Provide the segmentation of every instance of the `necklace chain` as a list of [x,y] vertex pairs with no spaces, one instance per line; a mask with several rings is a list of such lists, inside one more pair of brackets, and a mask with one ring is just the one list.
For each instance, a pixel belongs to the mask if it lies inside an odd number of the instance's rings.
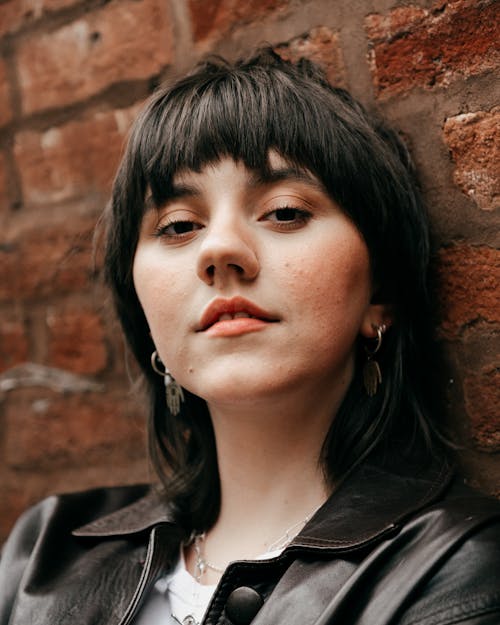
[[225,569],[217,566],[206,559],[202,552],[202,545],[205,541],[206,537],[206,532],[195,534],[193,543],[195,554],[195,578],[198,583],[208,568],[219,573],[223,573]]
[[199,622],[190,614],[188,615],[181,621],[175,614],[171,613],[171,617],[180,625],[199,625]]
[[[194,576],[197,582],[200,582],[201,578],[206,572],[209,569],[220,574],[224,573],[226,566],[222,567],[213,563],[206,558],[203,553],[203,545],[206,539],[206,532],[194,533],[191,540],[192,541],[195,554],[195,567]],[[288,527],[285,531],[279,538],[269,545],[264,554],[268,554],[276,550],[285,548],[293,539],[298,533],[303,526],[305,526],[319,508],[316,508],[303,519]]]

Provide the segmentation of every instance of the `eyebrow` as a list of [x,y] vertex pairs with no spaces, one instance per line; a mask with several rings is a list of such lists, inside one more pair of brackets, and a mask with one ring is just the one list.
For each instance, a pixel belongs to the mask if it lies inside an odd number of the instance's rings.
[[176,183],[172,180],[170,191],[168,195],[167,202],[174,200],[181,199],[185,197],[198,197],[201,195],[201,191],[199,187],[194,184],[182,183]]
[[147,195],[144,202],[144,212],[148,212],[150,211],[166,205],[173,201],[187,197],[198,197],[201,195],[201,191],[196,186],[182,183],[177,184],[172,182],[168,195],[165,200],[158,205],[153,198],[151,194]]
[[308,171],[292,167],[270,169],[265,172],[253,172],[250,177],[250,186],[254,187],[286,181],[293,181],[303,183],[308,185],[323,193],[327,193],[323,184],[312,174]]

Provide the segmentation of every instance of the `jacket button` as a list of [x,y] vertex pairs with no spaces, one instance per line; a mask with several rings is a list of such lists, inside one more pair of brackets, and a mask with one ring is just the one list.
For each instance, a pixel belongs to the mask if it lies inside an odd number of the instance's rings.
[[260,594],[252,588],[248,587],[241,587],[234,590],[229,596],[225,608],[226,614],[235,625],[248,625],[253,619],[264,603]]

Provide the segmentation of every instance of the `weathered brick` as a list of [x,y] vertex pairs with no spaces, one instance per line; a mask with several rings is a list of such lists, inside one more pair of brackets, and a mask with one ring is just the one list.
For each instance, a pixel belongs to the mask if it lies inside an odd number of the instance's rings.
[[22,231],[15,237],[0,243],[0,300],[7,301],[20,298],[29,299],[79,291],[89,286],[95,272],[92,254],[92,241],[95,219],[73,217],[64,223],[47,226],[34,225],[31,229]]
[[125,394],[61,394],[45,389],[26,389],[11,393],[5,411],[5,445],[4,460],[10,469],[49,468],[69,463],[82,465],[106,459],[108,463],[111,456],[127,454],[132,459],[145,454],[143,421],[134,402]]
[[456,165],[454,176],[455,183],[484,210],[492,210],[500,207],[500,178],[498,170],[500,159],[500,108],[489,112],[482,111],[458,115],[447,119],[444,126],[444,138],[451,152],[451,156]]
[[326,27],[322,26],[313,29],[308,33],[300,37],[295,38],[284,44],[279,45],[275,50],[283,59],[296,62],[302,57],[307,58],[321,67],[325,72],[330,83],[335,86],[345,86],[346,82],[345,77],[345,70],[341,47],[338,33],[337,33]]
[[275,11],[282,10],[288,6],[290,0],[249,0],[245,2],[238,0],[189,0],[189,10],[191,18],[193,35],[194,40],[198,42],[214,35],[219,38],[228,32],[235,26],[258,20],[267,14]]
[[0,152],[0,216],[8,211],[8,195],[7,184],[6,167],[6,163],[4,154]]
[[28,340],[24,324],[19,320],[14,318],[8,319],[4,317],[0,325],[0,372],[5,370],[27,360],[28,356]]
[[91,311],[68,311],[58,312],[51,310],[47,316],[47,323],[49,331],[48,346],[48,364],[63,369],[67,369],[75,373],[88,374],[94,374],[103,370],[107,363],[107,351],[106,347],[103,322],[99,315]]
[[172,25],[168,9],[168,3],[162,0],[124,0],[112,2],[53,32],[34,35],[21,43],[18,52],[18,67],[23,111],[29,113],[55,107],[62,107],[87,98],[118,82],[145,79],[159,73],[172,60]]
[[0,479],[0,545],[6,539],[12,527],[19,516],[31,502],[30,497],[25,488],[23,488],[19,483],[17,489],[13,484],[9,487],[5,485],[5,481]]
[[7,70],[4,60],[0,57],[0,127],[6,125],[12,118],[12,111],[10,99],[10,87],[8,79]]
[[437,268],[441,310],[441,330],[446,335],[455,336],[465,327],[482,321],[487,323],[496,324],[500,323],[500,291],[498,287],[500,283],[500,251],[486,246],[473,246],[463,243],[443,248],[439,251]]
[[500,370],[498,366],[484,367],[479,373],[470,374],[464,381],[464,393],[466,409],[470,419],[472,436],[475,443],[480,449],[490,452],[500,451]]
[[429,14],[429,11],[412,5],[408,6],[397,7],[391,10],[388,15],[370,14],[365,18],[365,25],[367,33],[371,41],[383,41],[398,37],[413,30],[425,21]]
[[95,192],[105,194],[109,192],[129,127],[139,108],[135,106],[127,109],[97,113],[91,118],[71,121],[61,126],[51,128],[43,132],[29,131],[21,131],[15,138],[14,152],[20,174],[23,190],[24,200],[27,205],[40,205],[76,199]]
[[495,0],[450,0],[446,2],[438,0],[432,9],[427,10],[412,6],[395,8],[388,16],[373,14],[366,17],[365,26],[371,44],[370,59],[377,96],[391,96],[409,90],[416,86],[427,88],[446,85],[459,76],[466,77],[483,73],[498,67],[500,56],[499,40],[500,6]]
[[21,28],[34,22],[46,14],[76,4],[82,0],[8,0],[0,4],[0,36],[9,33],[14,33]]

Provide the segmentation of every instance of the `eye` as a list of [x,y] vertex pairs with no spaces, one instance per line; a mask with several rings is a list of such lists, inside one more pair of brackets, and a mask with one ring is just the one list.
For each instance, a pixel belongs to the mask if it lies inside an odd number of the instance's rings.
[[183,239],[188,235],[202,228],[201,225],[189,220],[172,220],[159,225],[156,229],[154,235],[157,237],[169,239]]
[[311,217],[311,213],[303,209],[293,207],[286,206],[272,210],[267,213],[262,219],[270,222],[282,229],[290,229],[297,228],[307,223]]

